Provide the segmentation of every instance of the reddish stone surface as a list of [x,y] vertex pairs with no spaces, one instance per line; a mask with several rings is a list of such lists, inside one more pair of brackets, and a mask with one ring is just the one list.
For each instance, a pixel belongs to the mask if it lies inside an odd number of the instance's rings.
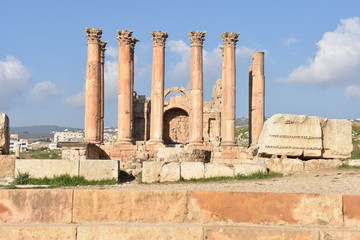
[[342,207],[341,196],[333,195],[297,194],[283,193],[255,193],[225,192],[193,191],[190,203],[189,210],[191,217],[191,221],[226,223],[232,222],[237,223],[272,224],[319,225],[334,225],[338,226],[342,224]]
[[343,196],[344,214],[344,222],[346,227],[355,227],[359,229],[360,227],[360,195],[345,195]]
[[49,223],[53,222],[62,223],[70,223],[72,214],[72,194],[73,190],[55,189],[29,189],[23,190],[0,190],[0,222],[19,223]]

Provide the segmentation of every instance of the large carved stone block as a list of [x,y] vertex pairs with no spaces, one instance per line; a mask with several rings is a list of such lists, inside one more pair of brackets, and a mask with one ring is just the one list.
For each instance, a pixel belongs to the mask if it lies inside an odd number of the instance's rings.
[[9,120],[7,115],[3,113],[0,113],[0,155],[3,154],[8,154],[9,152],[10,137],[9,136]]
[[259,149],[258,154],[265,156],[272,156],[272,155],[296,157],[307,159],[312,158],[346,158],[350,157],[352,149],[351,136],[351,123],[346,120],[342,120],[326,119],[318,117],[301,115],[278,114],[273,116],[265,122],[258,144]]

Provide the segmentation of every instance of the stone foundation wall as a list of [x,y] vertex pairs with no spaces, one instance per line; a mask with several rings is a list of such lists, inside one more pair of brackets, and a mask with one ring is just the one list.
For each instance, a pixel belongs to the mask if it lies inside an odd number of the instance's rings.
[[360,196],[352,195],[303,194],[281,193],[257,193],[173,190],[164,191],[154,190],[85,189],[17,189],[15,190],[0,190],[0,201],[2,208],[0,222],[0,239],[13,240],[41,239],[45,240],[60,239],[76,240],[101,239],[107,240],[114,239],[146,239],[153,240],[164,239],[213,240],[224,239],[233,240],[238,239],[261,240],[265,239],[314,240],[345,239],[360,240]]

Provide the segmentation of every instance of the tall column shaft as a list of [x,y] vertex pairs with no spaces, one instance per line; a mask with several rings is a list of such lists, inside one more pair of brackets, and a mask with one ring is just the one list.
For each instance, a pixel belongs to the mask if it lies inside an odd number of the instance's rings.
[[222,90],[223,94],[222,110],[221,119],[224,125],[223,126],[222,140],[221,145],[235,145],[235,132],[236,92],[236,45],[237,39],[240,33],[230,32],[225,32],[222,36],[224,43],[223,52],[224,50],[224,74],[223,81],[224,81]]
[[265,118],[265,103],[264,99],[265,93],[265,87],[264,64],[264,52],[254,52],[253,55],[252,76],[251,79],[252,80],[251,87],[251,121],[250,125],[251,131],[251,144],[257,144],[260,134],[262,130]]
[[132,80],[132,65],[131,61],[132,45],[132,31],[124,30],[119,30],[118,33],[119,52],[118,85],[118,137],[117,142],[123,144],[132,144],[131,118],[132,96],[131,90]]
[[102,34],[102,30],[98,28],[86,28],[86,35],[88,39],[88,53],[87,62],[86,79],[85,114],[85,128],[84,126],[85,137],[84,141],[96,143],[100,143],[99,129],[100,109],[100,105],[101,71],[101,63],[100,50],[101,52],[100,39]]
[[104,96],[105,93],[104,88],[104,70],[105,56],[106,44],[109,42],[101,41],[100,46],[101,46],[100,53],[100,58],[101,62],[100,69],[100,99],[99,108],[100,112],[99,125],[98,129],[99,131],[99,137],[100,143],[103,143],[104,141]]
[[205,39],[205,32],[199,31],[193,31],[189,33],[191,44],[191,54],[190,77],[190,93],[191,97],[190,110],[190,143],[194,145],[203,145],[203,43]]
[[151,106],[150,133],[150,142],[157,143],[163,143],[163,116],[164,94],[164,83],[165,61],[165,43],[167,36],[168,38],[167,32],[159,31],[151,31],[154,43],[153,50],[152,76],[152,83]]

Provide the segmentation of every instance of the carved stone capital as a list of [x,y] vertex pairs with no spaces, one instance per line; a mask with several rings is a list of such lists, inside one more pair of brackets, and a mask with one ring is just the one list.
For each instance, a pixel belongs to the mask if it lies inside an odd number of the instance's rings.
[[154,47],[156,46],[160,46],[165,47],[165,42],[168,36],[167,32],[165,31],[151,31],[153,42],[154,40]]
[[205,35],[206,31],[193,31],[188,34],[189,38],[190,36],[189,40],[191,41],[191,46],[202,46],[204,41],[205,41]]
[[120,46],[123,45],[131,45],[132,40],[130,39],[132,39],[132,35],[133,31],[127,30],[118,30],[117,33],[118,36],[117,39]]
[[102,50],[104,52],[106,50],[106,46],[108,42],[109,41],[100,41],[101,52]]
[[131,37],[130,40],[130,44],[132,48],[134,48],[136,43],[140,41],[139,40],[133,37]]
[[102,29],[100,28],[86,28],[85,33],[86,31],[86,37],[88,38],[88,42],[91,43],[100,43],[100,39],[102,35]]
[[237,40],[238,42],[238,36],[241,34],[238,32],[225,32],[220,36],[223,38],[224,46],[236,46]]

